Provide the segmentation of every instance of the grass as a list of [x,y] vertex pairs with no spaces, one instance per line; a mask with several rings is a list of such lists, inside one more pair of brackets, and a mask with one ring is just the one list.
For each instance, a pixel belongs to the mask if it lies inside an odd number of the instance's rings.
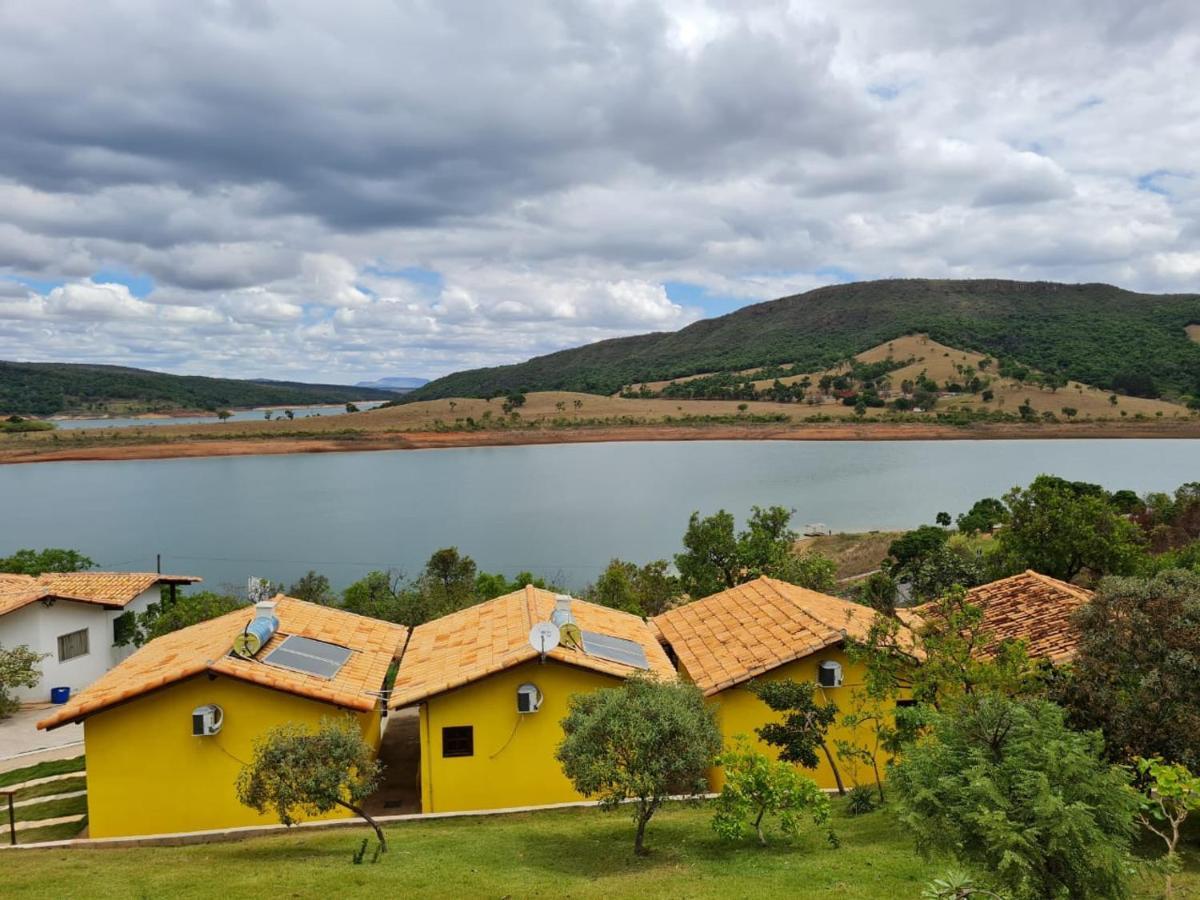
[[[835,824],[842,847],[832,849],[811,825],[792,841],[777,837],[763,850],[750,841],[730,843],[719,840],[710,829],[710,809],[672,804],[655,815],[646,834],[651,855],[639,860],[631,854],[633,827],[627,815],[586,808],[507,816],[438,820],[398,824],[388,828],[390,850],[378,864],[354,866],[349,858],[367,833],[365,829],[294,833],[233,843],[154,848],[45,850],[2,857],[5,897],[58,898],[66,885],[88,884],[89,898],[142,896],[260,898],[266,872],[273,895],[322,898],[331,896],[504,897],[569,896],[577,898],[729,897],[870,898],[916,897],[927,880],[951,867],[946,860],[922,860],[889,809],[849,819],[836,802]],[[1180,898],[1200,891],[1200,834],[1192,833],[1177,887]],[[1153,875],[1135,881],[1135,895],[1148,898],[1161,895],[1161,881]]]
[[82,815],[87,813],[87,796],[77,796],[75,797],[62,798],[15,808],[15,818],[17,822],[47,819],[73,815]]
[[[30,844],[53,841],[68,840],[77,837],[86,825],[86,816],[83,820],[27,829],[17,832],[17,839],[19,844]],[[0,844],[8,839],[0,837]],[[0,873],[0,883],[3,883],[3,875]]]
[[22,768],[0,773],[0,788],[50,776],[85,771],[85,757],[81,755],[73,758],[46,761]]
[[865,533],[838,533],[802,539],[796,543],[801,550],[818,552],[832,559],[838,566],[836,577],[840,579],[851,579],[876,570],[887,555],[890,544],[904,532],[878,531]]
[[13,799],[17,802],[43,797],[86,790],[86,776],[79,775],[45,782],[17,790]]

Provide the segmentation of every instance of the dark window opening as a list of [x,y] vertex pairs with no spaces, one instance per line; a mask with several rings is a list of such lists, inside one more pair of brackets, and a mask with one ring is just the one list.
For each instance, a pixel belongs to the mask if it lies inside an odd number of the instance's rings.
[[473,756],[473,726],[454,726],[452,727],[444,727],[442,731],[443,757],[468,757]]
[[898,699],[895,704],[897,708],[909,708],[917,705],[917,701],[913,699]]

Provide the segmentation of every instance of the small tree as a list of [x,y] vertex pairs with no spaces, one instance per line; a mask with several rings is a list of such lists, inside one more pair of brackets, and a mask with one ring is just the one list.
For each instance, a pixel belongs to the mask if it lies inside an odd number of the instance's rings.
[[1129,846],[1139,801],[1124,771],[1102,761],[1100,735],[1070,731],[1061,709],[1043,700],[1020,701],[994,694],[956,705],[953,712],[934,715],[930,734],[907,749],[888,780],[899,802],[901,820],[923,853],[938,850],[950,853],[962,863],[988,871],[1002,889],[1018,900],[1052,898],[1123,898],[1128,896]]
[[10,689],[22,687],[31,689],[37,686],[42,674],[38,663],[49,654],[36,653],[26,645],[19,645],[7,650],[0,646],[0,720],[9,717],[19,706],[18,701],[8,693]]
[[713,712],[696,686],[680,682],[666,682],[643,676],[633,676],[619,687],[570,696],[568,716],[561,721],[564,737],[555,754],[565,773],[580,794],[598,797],[602,807],[609,810],[630,799],[636,829],[634,850],[637,855],[645,854],[644,835],[647,823],[664,801],[673,794],[695,796],[707,788],[706,774],[721,749],[721,737]]
[[128,625],[123,629],[120,644],[132,643],[138,646],[156,638],[183,628],[224,615],[246,605],[237,597],[205,591],[193,594],[181,593],[171,602],[169,592],[164,589],[159,602],[150,604],[144,613],[137,614],[132,628]]
[[[778,816],[780,829],[787,835],[794,835],[798,830],[800,817],[808,813],[817,826],[828,825],[830,818],[830,801],[813,780],[801,774],[789,763],[773,760],[752,748],[745,734],[734,738],[734,747],[721,755],[718,761],[725,773],[725,783],[716,803],[716,811],[712,824],[717,834],[731,840],[740,839],[753,830],[761,846],[767,845],[763,822],[767,815]],[[828,836],[831,843],[837,845],[836,835],[830,829]]]
[[310,602],[328,605],[335,601],[329,578],[310,569],[306,574],[288,588],[287,595]]
[[97,565],[93,560],[73,549],[47,548],[40,551],[29,549],[20,549],[7,558],[0,558],[0,572],[36,576],[45,573],[67,573],[93,569]]
[[1165,763],[1160,759],[1137,758],[1136,765],[1138,776],[1149,781],[1149,795],[1144,797],[1138,818],[1141,824],[1163,840],[1167,848],[1164,894],[1169,898],[1173,895],[1172,879],[1179,866],[1177,851],[1181,827],[1191,812],[1200,810],[1200,778],[1182,765]]
[[232,412],[226,409],[222,409],[217,411],[216,415],[222,423],[233,416]]
[[348,718],[333,719],[325,718],[314,734],[298,723],[286,723],[272,729],[256,742],[252,761],[241,768],[236,785],[239,802],[261,813],[273,810],[283,824],[290,826],[302,815],[323,815],[340,806],[365,820],[374,829],[378,842],[375,857],[387,850],[386,836],[378,823],[363,810],[362,803],[377,787],[382,767],[356,725]]
[[346,413],[355,413],[359,412],[359,407],[355,403],[351,402],[347,402],[345,405],[345,409]]
[[814,770],[819,765],[818,750],[823,753],[833,773],[839,794],[846,794],[839,769],[825,739],[828,728],[837,720],[838,708],[835,704],[820,702],[816,697],[817,684],[810,682],[801,682],[786,679],[775,681],[750,681],[748,689],[774,711],[784,713],[785,717],[783,723],[769,723],[756,729],[756,733],[767,743],[780,749],[780,759]]

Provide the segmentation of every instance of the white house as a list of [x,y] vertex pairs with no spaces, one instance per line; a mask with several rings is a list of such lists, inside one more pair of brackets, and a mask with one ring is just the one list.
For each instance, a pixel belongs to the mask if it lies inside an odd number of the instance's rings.
[[75,573],[47,573],[36,577],[0,573],[0,647],[9,648],[23,644],[47,656],[41,661],[42,679],[34,689],[18,688],[11,693],[22,702],[49,702],[51,687],[68,687],[73,693],[85,687],[136,649],[132,645],[117,646],[121,631],[130,620],[120,618],[127,613],[140,613],[160,599],[162,586],[167,586],[173,596],[177,586],[199,582],[200,578],[152,573],[79,572]]

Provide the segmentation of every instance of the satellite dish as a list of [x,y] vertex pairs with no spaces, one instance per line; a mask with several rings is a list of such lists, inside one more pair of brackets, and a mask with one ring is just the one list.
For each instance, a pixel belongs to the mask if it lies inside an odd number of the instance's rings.
[[529,635],[529,641],[534,650],[541,654],[546,653],[558,646],[560,639],[560,632],[559,627],[549,622],[538,622],[532,628]]
[[561,645],[568,646],[578,649],[582,649],[583,644],[582,639],[582,632],[578,625],[572,622],[567,622],[561,626],[559,634]]

